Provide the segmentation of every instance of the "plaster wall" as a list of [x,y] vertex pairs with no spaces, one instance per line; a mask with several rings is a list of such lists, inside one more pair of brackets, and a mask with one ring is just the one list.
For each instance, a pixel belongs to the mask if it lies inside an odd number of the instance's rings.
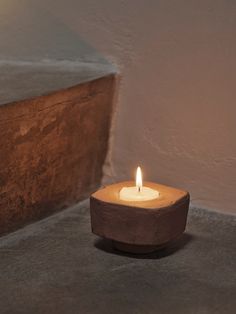
[[111,137],[110,151],[105,169],[105,182],[132,178],[135,168],[138,164],[143,167],[145,179],[151,180],[189,190],[192,197],[192,204],[201,207],[236,213],[235,203],[236,199],[236,87],[236,1],[217,0],[130,0],[126,1],[120,0],[43,0],[39,2],[35,0],[2,0],[0,6],[0,58],[26,59],[30,58],[81,59],[87,62],[105,62],[101,55],[117,65],[121,74],[118,102]]

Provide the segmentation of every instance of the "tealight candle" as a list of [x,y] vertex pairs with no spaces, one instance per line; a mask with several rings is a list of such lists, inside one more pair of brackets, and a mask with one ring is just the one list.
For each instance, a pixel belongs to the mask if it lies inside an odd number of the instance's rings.
[[142,168],[138,167],[136,173],[136,186],[128,187],[123,187],[120,191],[120,199],[126,201],[145,201],[152,200],[158,198],[160,193],[156,190],[149,187],[143,186],[142,179],[142,174],[141,169]]
[[189,193],[178,189],[147,181],[143,185],[141,168],[138,166],[136,176],[136,184],[132,181],[116,183],[105,187],[92,194],[90,198],[90,208],[92,232],[97,235],[111,240],[115,248],[119,250],[134,253],[146,253],[154,251],[165,246],[171,241],[175,240],[184,232],[186,224],[189,205]]

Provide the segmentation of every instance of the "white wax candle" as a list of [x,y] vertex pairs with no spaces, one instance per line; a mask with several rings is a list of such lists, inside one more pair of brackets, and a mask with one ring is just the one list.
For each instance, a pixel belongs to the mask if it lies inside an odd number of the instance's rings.
[[155,199],[159,197],[159,193],[158,191],[148,187],[142,186],[143,184],[142,176],[142,172],[140,167],[138,167],[136,173],[136,186],[130,187],[124,187],[120,190],[119,195],[121,200],[130,201],[147,201]]
[[121,200],[130,201],[146,201],[155,199],[159,197],[159,193],[158,191],[148,187],[142,187],[139,192],[136,186],[132,186],[134,187],[124,187],[120,190],[120,194],[119,195]]

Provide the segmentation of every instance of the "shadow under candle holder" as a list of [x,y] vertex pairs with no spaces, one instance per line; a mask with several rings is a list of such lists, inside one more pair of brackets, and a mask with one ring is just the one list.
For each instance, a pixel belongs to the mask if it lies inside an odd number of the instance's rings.
[[132,257],[138,259],[160,259],[174,254],[182,249],[188,244],[194,240],[194,236],[188,233],[184,233],[177,239],[170,242],[164,247],[151,253],[137,254],[120,251],[114,248],[112,241],[112,240],[107,239],[103,238],[99,238],[95,240],[94,245],[96,248],[107,253],[112,254],[123,256],[127,256]]

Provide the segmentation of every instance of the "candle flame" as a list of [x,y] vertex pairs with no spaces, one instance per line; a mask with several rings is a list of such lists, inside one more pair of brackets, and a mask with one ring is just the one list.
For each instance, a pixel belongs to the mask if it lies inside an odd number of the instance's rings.
[[140,167],[137,167],[136,176],[136,186],[138,190],[138,192],[141,192],[142,186],[142,172]]

